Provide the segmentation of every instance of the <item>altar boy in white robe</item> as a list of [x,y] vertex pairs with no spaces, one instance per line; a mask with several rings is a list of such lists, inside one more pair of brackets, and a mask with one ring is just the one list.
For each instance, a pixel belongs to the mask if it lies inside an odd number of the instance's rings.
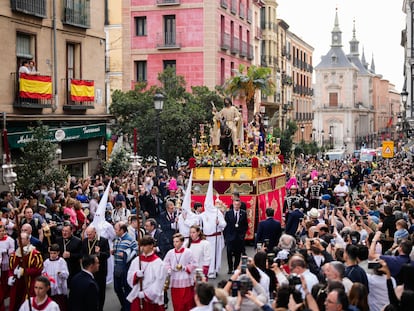
[[127,300],[131,302],[131,310],[146,311],[164,311],[164,285],[167,274],[163,262],[154,252],[155,239],[147,235],[140,240],[141,255],[135,258],[132,262],[128,271],[127,280],[132,289],[130,293],[127,297]]

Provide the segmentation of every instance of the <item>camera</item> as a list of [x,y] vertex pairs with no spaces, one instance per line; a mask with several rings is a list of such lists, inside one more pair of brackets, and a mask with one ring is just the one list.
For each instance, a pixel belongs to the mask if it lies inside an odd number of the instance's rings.
[[291,274],[291,276],[290,274],[288,278],[289,284],[290,286],[294,286],[299,285],[301,284],[301,280],[299,276],[295,274]]
[[267,249],[268,248],[270,241],[269,239],[264,239],[264,245]]
[[203,270],[201,268],[197,268],[196,270],[195,268],[195,274],[196,284],[202,283],[204,275]]
[[268,253],[267,256],[268,263],[268,267],[270,268],[274,261],[275,255],[275,253]]
[[246,273],[247,265],[247,261],[248,257],[243,255],[241,258],[241,274],[245,274]]
[[381,266],[380,262],[374,261],[372,262],[368,262],[368,269],[375,269],[373,270],[379,269],[382,265]]
[[262,247],[262,243],[257,243],[256,246],[257,251],[261,251]]
[[252,290],[253,289],[253,285],[252,282],[248,276],[244,275],[245,276],[241,276],[239,280],[239,287],[240,293],[242,297],[246,295],[247,292]]
[[231,293],[232,297],[237,297],[238,289],[239,291],[239,286],[240,284],[238,280],[234,281],[233,279],[231,289]]
[[314,231],[313,237],[315,238],[319,237],[319,233],[317,230],[315,233]]

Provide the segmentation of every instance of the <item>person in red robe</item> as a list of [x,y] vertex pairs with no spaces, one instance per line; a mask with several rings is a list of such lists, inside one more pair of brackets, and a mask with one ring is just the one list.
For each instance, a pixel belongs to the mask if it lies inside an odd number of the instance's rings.
[[[35,247],[30,244],[30,239],[27,233],[23,232],[20,234],[22,245],[18,247],[16,251],[10,255],[8,285],[11,287],[10,292],[10,300],[9,311],[17,311],[26,299],[28,294],[31,296],[35,296],[34,287],[36,277],[40,276],[43,268],[43,259],[41,254]],[[22,248],[23,250],[23,256],[22,253]]]

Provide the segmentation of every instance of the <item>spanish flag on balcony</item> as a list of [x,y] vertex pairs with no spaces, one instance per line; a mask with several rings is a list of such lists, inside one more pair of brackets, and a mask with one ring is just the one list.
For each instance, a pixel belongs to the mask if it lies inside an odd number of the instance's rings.
[[72,101],[85,102],[93,102],[94,100],[94,81],[86,80],[78,80],[72,79],[71,82],[70,90],[71,98]]
[[20,85],[19,86],[19,95],[21,98],[42,99],[52,99],[52,83],[51,76],[34,75],[30,75],[22,73],[21,72],[19,80]]

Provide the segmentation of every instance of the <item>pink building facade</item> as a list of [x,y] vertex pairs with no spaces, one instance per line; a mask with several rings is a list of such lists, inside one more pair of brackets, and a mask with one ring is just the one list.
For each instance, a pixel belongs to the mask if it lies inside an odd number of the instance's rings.
[[157,79],[159,73],[169,66],[175,67],[177,75],[183,76],[187,84],[187,90],[191,91],[191,86],[206,86],[212,89],[217,85],[222,85],[232,74],[232,70],[238,68],[241,63],[247,67],[254,61],[255,42],[256,40],[251,29],[255,29],[253,18],[254,9],[259,7],[258,1],[245,0],[123,0],[122,14],[123,18],[123,90],[130,90],[137,81],[146,81],[149,86],[161,84]]

